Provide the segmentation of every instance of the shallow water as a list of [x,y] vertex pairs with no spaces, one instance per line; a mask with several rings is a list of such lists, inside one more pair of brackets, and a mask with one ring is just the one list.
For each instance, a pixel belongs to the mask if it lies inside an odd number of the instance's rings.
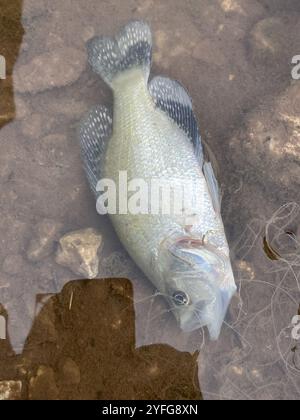
[[[300,195],[299,191],[300,81],[292,78],[292,56],[299,55],[300,5],[298,0],[144,0],[138,1],[72,0],[0,0],[0,52],[7,60],[7,78],[0,81],[0,187],[1,191],[0,246],[0,315],[5,318],[6,332],[0,327],[0,398],[45,399],[300,399],[300,339],[298,330],[300,265]],[[209,342],[206,331],[198,331],[190,335],[181,333],[163,300],[156,296],[152,286],[135,267],[119,244],[107,219],[97,215],[94,200],[87,185],[81,165],[76,129],[83,114],[96,103],[111,105],[111,92],[86,64],[85,43],[96,34],[112,35],[131,19],[144,19],[151,24],[155,42],[152,75],[164,74],[182,82],[191,93],[201,132],[217,163],[219,180],[223,188],[222,214],[230,246],[235,276],[239,290],[231,305],[220,339],[215,343]],[[100,257],[99,280],[85,280],[55,262],[58,241],[64,234],[86,228],[96,228],[102,235],[104,245]],[[43,246],[40,238],[49,240]]]

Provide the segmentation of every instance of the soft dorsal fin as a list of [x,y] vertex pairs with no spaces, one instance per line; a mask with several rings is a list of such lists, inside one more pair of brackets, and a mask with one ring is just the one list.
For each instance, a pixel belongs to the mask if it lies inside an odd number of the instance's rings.
[[82,155],[85,169],[90,186],[96,197],[97,195],[96,187],[101,177],[101,171],[103,164],[107,143],[112,133],[112,117],[110,112],[105,106],[98,105],[90,111],[82,121],[80,126],[79,133],[80,142]]
[[214,208],[216,213],[220,213],[221,211],[221,193],[211,162],[204,162],[203,169],[203,171],[207,184]]
[[203,162],[203,153],[201,139],[193,109],[191,98],[183,86],[179,82],[160,76],[153,78],[149,85],[149,91],[152,96],[156,106],[166,113],[187,135],[194,145],[195,151],[201,165]]

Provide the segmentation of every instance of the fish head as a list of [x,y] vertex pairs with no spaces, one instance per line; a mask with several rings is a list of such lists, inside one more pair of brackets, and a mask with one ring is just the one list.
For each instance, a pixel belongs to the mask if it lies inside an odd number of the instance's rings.
[[186,332],[190,332],[206,326],[212,340],[217,340],[232,297],[235,293],[236,289],[229,257],[223,252],[214,246],[208,244],[204,244],[203,241],[194,241],[189,238],[177,241],[163,249],[160,261],[161,267],[160,266],[164,289],[164,293],[179,324],[181,329]]

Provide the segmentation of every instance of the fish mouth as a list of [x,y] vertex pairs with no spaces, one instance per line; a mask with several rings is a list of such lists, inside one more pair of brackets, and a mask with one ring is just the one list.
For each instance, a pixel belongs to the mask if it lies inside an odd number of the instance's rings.
[[179,324],[182,331],[187,332],[191,332],[203,327],[207,325],[207,319],[206,310],[208,303],[205,301],[200,301],[195,304],[193,304],[193,308],[184,312],[184,313],[179,316]]
[[228,309],[231,300],[236,291],[236,287],[234,290],[221,290],[214,299],[210,301],[200,300],[192,305],[191,309],[179,315],[179,324],[182,331],[189,333],[204,327],[207,327],[211,340],[214,341],[218,340]]

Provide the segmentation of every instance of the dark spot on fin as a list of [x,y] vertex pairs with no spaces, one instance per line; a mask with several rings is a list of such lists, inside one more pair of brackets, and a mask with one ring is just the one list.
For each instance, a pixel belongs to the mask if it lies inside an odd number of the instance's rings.
[[98,105],[89,112],[86,117],[82,120],[79,131],[79,135],[81,150],[84,166],[90,186],[96,197],[97,195],[96,186],[101,177],[101,171],[107,143],[112,134],[112,117],[110,112],[105,106]]
[[201,140],[195,116],[193,110],[192,102],[190,96],[184,88],[179,82],[163,77],[156,77],[149,83],[149,91],[152,96],[156,106],[166,113],[188,136],[194,145],[195,152],[202,167],[203,159],[203,152]]

